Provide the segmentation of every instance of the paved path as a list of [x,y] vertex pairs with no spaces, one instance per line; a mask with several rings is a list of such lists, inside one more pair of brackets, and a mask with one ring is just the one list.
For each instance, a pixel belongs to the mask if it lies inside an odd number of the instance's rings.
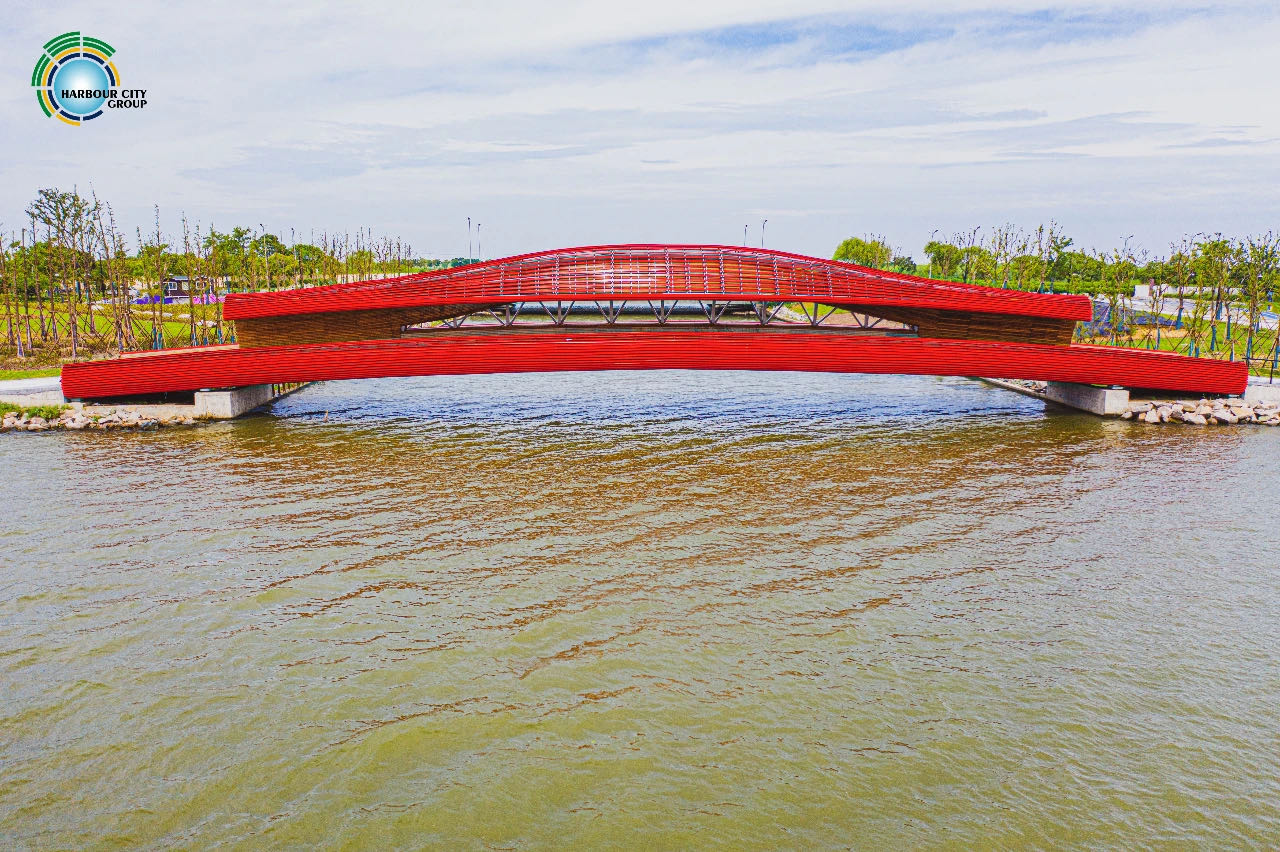
[[9,380],[0,380],[0,401],[10,402],[21,405],[40,404],[55,404],[63,401],[61,386],[59,376]]
[[61,390],[60,377],[56,376],[9,380],[0,380],[0,394],[30,394]]

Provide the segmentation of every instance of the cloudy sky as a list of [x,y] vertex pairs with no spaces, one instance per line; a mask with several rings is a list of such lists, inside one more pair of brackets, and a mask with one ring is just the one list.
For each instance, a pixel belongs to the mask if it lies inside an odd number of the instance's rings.
[[[406,238],[420,256],[465,254],[467,216],[480,223],[485,256],[567,245],[638,241],[741,243],[744,223],[756,245],[764,218],[768,246],[827,256],[843,236],[879,233],[918,258],[931,232],[1057,219],[1082,247],[1108,248],[1129,235],[1156,252],[1187,231],[1257,232],[1280,226],[1280,16],[1274,3],[992,3],[949,0],[860,3],[822,0],[654,0],[628,6],[604,2],[326,3],[174,2],[72,3],[11,6],[1,32],[0,226],[21,227],[22,210],[39,186],[93,188],[128,225],[149,227],[158,204],[163,229],[175,231],[183,213],[204,226],[263,225],[285,238],[367,227]],[[42,42],[72,28],[112,43],[124,86],[147,88],[149,105],[139,113],[111,112],[77,129],[43,117],[28,83]]]

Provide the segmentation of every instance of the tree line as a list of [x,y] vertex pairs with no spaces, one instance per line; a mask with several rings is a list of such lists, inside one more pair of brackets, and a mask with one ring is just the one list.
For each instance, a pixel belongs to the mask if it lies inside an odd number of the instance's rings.
[[[414,257],[411,246],[400,238],[375,236],[369,229],[298,240],[291,230],[289,243],[260,227],[205,228],[183,216],[176,234],[162,231],[158,208],[152,226],[129,233],[117,223],[111,205],[92,195],[46,187],[25,209],[25,220],[15,228],[0,227],[0,299],[3,303],[0,349],[2,360],[53,362],[132,350],[225,343],[234,340],[234,326],[223,320],[221,299],[229,292],[293,288],[405,274],[475,262],[466,258],[435,260]],[[1081,339],[1248,359],[1253,366],[1266,357],[1277,368],[1274,310],[1280,274],[1280,239],[1272,232],[1240,238],[1210,233],[1183,237],[1158,256],[1137,248],[1128,238],[1109,250],[1081,251],[1055,221],[1028,231],[1009,223],[989,230],[974,228],[942,239],[936,231],[924,247],[922,264],[880,235],[847,238],[836,248],[835,260],[944,280],[1012,289],[1091,294],[1098,306],[1094,322],[1080,327]],[[168,283],[182,280],[180,303],[165,298]]]
[[[289,243],[262,228],[234,227],[224,232],[182,218],[178,233],[163,232],[158,209],[150,229],[134,228],[131,234],[119,225],[110,204],[94,196],[47,187],[27,207],[19,227],[0,228],[0,292],[4,317],[0,335],[5,361],[13,358],[51,361],[139,349],[230,342],[235,331],[223,320],[221,300],[228,292],[291,288],[396,275],[466,264],[469,259],[434,260],[414,257],[410,244],[397,237],[377,237],[368,228],[341,234],[324,233],[299,242],[291,231]],[[166,305],[166,284],[181,280],[184,303]]]
[[936,231],[924,247],[925,264],[918,263],[879,234],[842,240],[832,257],[836,260],[941,280],[1039,292],[1088,294],[1095,299],[1095,321],[1079,327],[1077,337],[1085,341],[1163,349],[1195,355],[1246,359],[1257,372],[1279,371],[1275,309],[1280,283],[1280,237],[1273,231],[1238,238],[1219,233],[1188,235],[1170,244],[1168,252],[1155,254],[1135,246],[1131,238],[1105,250],[1081,251],[1054,221],[1029,231],[1011,223],[988,230],[975,228],[941,239]]

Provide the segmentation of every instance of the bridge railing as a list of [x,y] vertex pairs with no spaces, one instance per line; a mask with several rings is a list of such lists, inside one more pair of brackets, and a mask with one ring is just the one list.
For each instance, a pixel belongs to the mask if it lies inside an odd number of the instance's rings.
[[619,246],[566,249],[379,281],[258,294],[238,294],[228,299],[226,314],[231,319],[278,315],[381,308],[573,298],[653,299],[734,297],[762,301],[828,302],[849,304],[888,305],[1088,320],[1093,314],[1087,297],[1040,294],[929,280],[831,261],[763,250],[716,247]]

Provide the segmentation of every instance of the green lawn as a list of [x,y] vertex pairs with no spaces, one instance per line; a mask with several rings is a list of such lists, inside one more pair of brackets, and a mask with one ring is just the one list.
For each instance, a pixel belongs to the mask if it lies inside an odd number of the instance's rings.
[[60,375],[61,367],[46,367],[44,368],[22,369],[0,369],[0,380],[9,380],[48,377],[56,376]]
[[[190,332],[190,324],[186,305],[163,306],[159,316],[162,334],[167,346],[188,345]],[[110,339],[114,333],[114,320],[107,312],[99,310],[90,315],[84,311],[79,312],[77,324],[82,334],[94,334],[103,339]],[[148,307],[137,307],[132,316],[132,329],[141,346],[148,347],[151,338],[153,318]],[[46,321],[56,319],[60,333],[65,337],[69,323],[65,307],[46,308]],[[197,317],[198,329],[203,319],[212,322],[214,316],[211,307],[207,316],[201,313],[202,306],[197,306]],[[39,320],[33,311],[30,316],[30,324],[38,336]],[[27,315],[20,312],[16,318],[20,328],[27,324]]]
[[[1232,325],[1232,338],[1228,340],[1226,321],[1219,321],[1186,319],[1182,329],[1162,329],[1157,343],[1155,328],[1142,327],[1137,330],[1132,340],[1121,338],[1115,340],[1114,344],[1139,348],[1155,348],[1189,355],[1190,333],[1194,328],[1200,330],[1201,339],[1198,357],[1225,358],[1234,341],[1236,359],[1244,359],[1246,334],[1237,323]],[[1254,347],[1250,364],[1250,372],[1255,375],[1270,375],[1274,362],[1275,330],[1265,329],[1255,334]],[[1217,326],[1216,350],[1213,354],[1209,352],[1210,328]],[[1084,341],[1106,345],[1112,341],[1104,336]]]

